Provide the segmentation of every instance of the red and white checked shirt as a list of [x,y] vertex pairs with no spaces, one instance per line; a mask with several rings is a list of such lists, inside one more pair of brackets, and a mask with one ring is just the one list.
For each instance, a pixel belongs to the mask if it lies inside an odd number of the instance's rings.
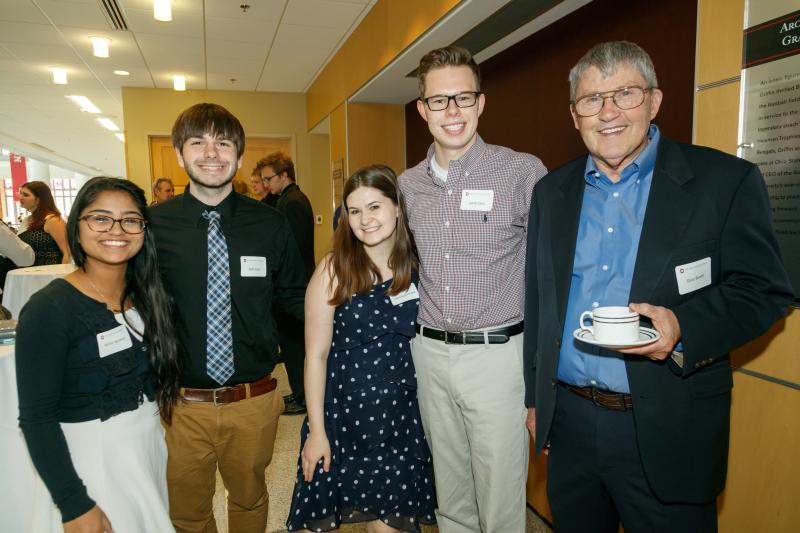
[[[437,177],[429,166],[434,153],[432,144],[425,160],[404,172],[398,180],[404,195],[409,222],[416,241],[420,260],[420,310],[418,320],[421,324],[442,330],[457,331],[484,329],[516,323],[524,319],[524,277],[527,223],[533,186],[548,171],[536,156],[485,143],[479,135],[475,144],[458,160],[450,161],[446,183]],[[495,192],[491,211],[461,210],[462,192],[469,190],[491,190]]]

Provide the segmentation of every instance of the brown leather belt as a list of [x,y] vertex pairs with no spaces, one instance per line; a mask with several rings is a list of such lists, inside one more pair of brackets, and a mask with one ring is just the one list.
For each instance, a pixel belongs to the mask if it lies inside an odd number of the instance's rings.
[[269,374],[264,377],[250,383],[244,383],[229,387],[222,387],[214,389],[206,389],[180,388],[180,397],[186,401],[199,402],[209,402],[215,405],[222,404],[227,404],[262,395],[272,391],[277,387],[277,380]]
[[591,401],[597,406],[612,410],[621,411],[625,411],[632,408],[633,404],[632,399],[630,394],[614,392],[589,386],[581,387],[558,381],[559,384],[571,392],[575,394]]
[[524,332],[524,321],[519,323],[506,327],[490,330],[485,332],[481,331],[467,332],[458,332],[444,331],[416,324],[415,329],[417,333],[421,333],[422,336],[445,342],[447,344],[503,344],[509,341],[510,337]]

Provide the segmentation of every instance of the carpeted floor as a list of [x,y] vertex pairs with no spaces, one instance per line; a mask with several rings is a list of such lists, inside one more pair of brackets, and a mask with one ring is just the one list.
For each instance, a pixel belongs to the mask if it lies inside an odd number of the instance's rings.
[[[300,429],[304,416],[282,416],[279,423],[272,462],[266,472],[266,476],[270,498],[270,506],[267,533],[285,533],[285,520],[288,515],[292,492],[296,476],[297,460],[299,451]],[[214,512],[219,533],[237,533],[228,531],[225,491],[221,478],[217,474],[217,492],[214,498]],[[553,531],[529,509],[528,512],[526,533],[548,533]],[[279,365],[275,370],[274,374],[278,380],[278,392],[281,396],[290,393],[288,383],[283,365]],[[343,533],[359,533],[366,532],[366,524],[343,525],[339,531]],[[433,525],[432,527],[423,527],[423,533],[435,533],[439,530]]]

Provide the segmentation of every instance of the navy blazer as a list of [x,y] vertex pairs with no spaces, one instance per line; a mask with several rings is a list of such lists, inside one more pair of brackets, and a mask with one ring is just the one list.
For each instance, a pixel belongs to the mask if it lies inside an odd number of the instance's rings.
[[[657,362],[641,356],[625,356],[641,459],[648,480],[657,497],[666,502],[698,503],[711,501],[723,490],[726,476],[732,379],[729,352],[764,333],[773,323],[783,317],[793,295],[771,223],[771,211],[764,181],[756,165],[713,149],[673,142],[661,135],[630,291],[630,303],[650,303],[672,309],[680,323],[685,362],[682,369],[671,360]],[[547,443],[555,408],[557,371],[585,181],[586,155],[548,174],[534,187],[527,243],[524,367],[527,406],[536,408],[536,453]],[[674,267],[711,257],[711,285],[680,295]]]

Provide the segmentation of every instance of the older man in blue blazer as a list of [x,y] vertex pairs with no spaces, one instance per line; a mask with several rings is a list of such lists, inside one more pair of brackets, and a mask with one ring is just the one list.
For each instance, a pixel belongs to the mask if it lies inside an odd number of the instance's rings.
[[[672,142],[653,123],[663,100],[652,62],[646,52],[631,42],[608,42],[593,47],[570,72],[571,116],[590,153],[546,175],[533,191],[528,237],[524,355],[528,427],[534,436],[537,452],[548,449],[548,490],[556,532],[617,532],[621,521],[627,533],[717,531],[715,500],[725,486],[732,382],[729,352],[762,334],[783,315],[793,295],[771,224],[771,212],[763,179],[754,164],[708,148]],[[656,341],[608,342],[589,335],[573,336],[582,312],[606,306],[629,306],[660,335]]]

